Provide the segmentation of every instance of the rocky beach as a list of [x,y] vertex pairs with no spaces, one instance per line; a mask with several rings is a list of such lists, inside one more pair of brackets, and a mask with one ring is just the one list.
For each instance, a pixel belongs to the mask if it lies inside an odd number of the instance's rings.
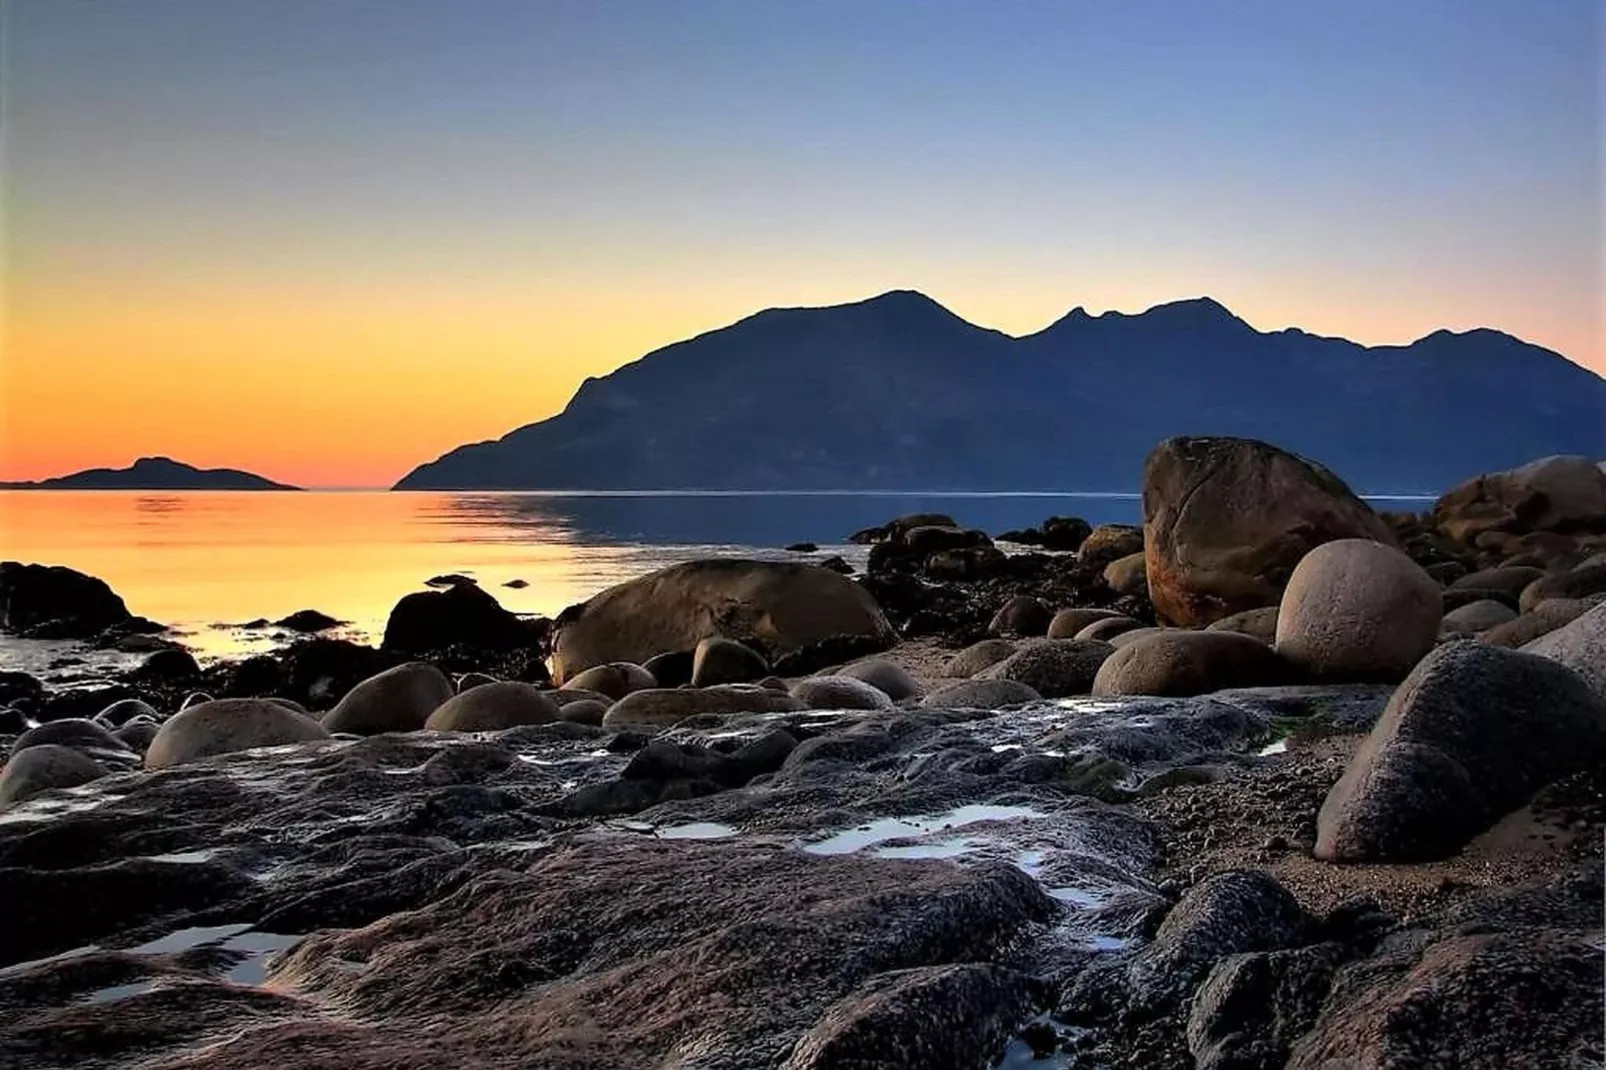
[[277,624],[300,637],[275,652],[205,664],[100,580],[47,561],[0,563],[0,628],[128,654],[132,668],[66,683],[0,667],[0,1067],[676,1068],[683,1070],[1054,1067],[1349,1070],[1600,1066],[1606,799],[1606,467],[1596,459],[1552,456],[1456,485],[1420,514],[1376,512],[1316,461],[1246,438],[1175,438],[1155,446],[1144,465],[1142,526],[1053,517],[1030,529],[984,533],[941,513],[902,517],[852,535],[869,553],[862,571],[801,544],[788,560],[709,559],[673,566],[605,590],[549,619],[514,614],[468,577],[444,575],[398,600],[377,646],[325,635],[336,620],[311,608]]

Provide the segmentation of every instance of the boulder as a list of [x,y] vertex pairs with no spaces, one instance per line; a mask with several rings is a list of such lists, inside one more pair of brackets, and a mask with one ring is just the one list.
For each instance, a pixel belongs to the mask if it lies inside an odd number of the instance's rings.
[[425,662],[410,662],[383,671],[360,682],[344,695],[334,708],[322,717],[322,724],[329,732],[352,733],[363,735],[420,730],[434,711],[454,695],[455,691],[448,677],[433,665]]
[[1074,607],[1058,610],[1050,621],[1046,634],[1049,639],[1061,639],[1076,638],[1080,632],[1097,621],[1121,615],[1111,609]]
[[480,686],[447,699],[429,715],[424,725],[427,730],[457,732],[492,732],[523,725],[548,723],[560,719],[560,708],[550,695],[527,683],[515,681],[500,681]]
[[1522,652],[1547,658],[1569,668],[1587,683],[1597,695],[1606,700],[1606,602],[1602,602],[1570,622],[1523,646]]
[[1542,530],[1560,532],[1606,531],[1606,472],[1588,458],[1577,456],[1549,456],[1512,470],[1483,475],[1455,487],[1440,498],[1431,512],[1434,526],[1461,543],[1469,543],[1485,532],[1526,532]]
[[1496,568],[1479,570],[1463,576],[1449,585],[1451,590],[1498,591],[1512,599],[1517,599],[1525,588],[1546,574],[1544,569],[1526,566],[1503,566]]
[[1529,611],[1543,601],[1551,599],[1575,599],[1606,593],[1606,564],[1585,564],[1566,572],[1546,575],[1537,579],[1522,590],[1519,599],[1519,609],[1523,612]]
[[1133,525],[1117,524],[1104,524],[1094,527],[1078,548],[1078,560],[1089,567],[1102,568],[1119,559],[1144,552],[1144,533],[1142,529]]
[[1042,523],[1040,544],[1045,550],[1056,551],[1074,551],[1079,550],[1093,530],[1092,526],[1085,520],[1079,517],[1069,517],[1051,516]]
[[1214,622],[1207,626],[1207,630],[1235,632],[1251,636],[1269,644],[1275,641],[1279,610],[1278,606],[1267,606],[1235,613]]
[[921,705],[928,708],[979,709],[997,709],[1041,701],[1043,696],[1029,686],[1017,681],[972,679],[962,681],[934,690],[922,700]]
[[901,540],[906,532],[917,527],[935,527],[958,528],[958,524],[954,519],[946,514],[936,513],[916,513],[900,517],[880,526],[861,530],[848,537],[851,543],[862,545],[871,544],[892,540]]
[[59,745],[82,751],[121,752],[127,749],[122,742],[116,739],[107,728],[91,720],[75,718],[65,718],[44,723],[23,732],[11,745],[10,754],[14,757],[32,746]]
[[873,710],[896,708],[893,700],[884,692],[861,680],[843,676],[806,677],[791,686],[790,694],[811,709]]
[[1109,636],[1105,640],[1118,649],[1139,641],[1153,635],[1161,634],[1174,629],[1155,626],[1149,626],[1123,631],[1113,636]]
[[750,647],[734,640],[716,636],[703,639],[695,648],[691,684],[695,687],[704,687],[722,684],[757,682],[770,675],[771,669],[764,657]]
[[1040,600],[1029,595],[1016,595],[1008,600],[995,614],[988,627],[989,634],[997,636],[1022,637],[1042,636],[1047,632],[1054,615]]
[[193,655],[186,650],[176,647],[170,647],[152,652],[131,674],[134,678],[145,681],[180,681],[192,679],[200,674],[200,667]]
[[834,675],[859,680],[868,684],[887,695],[895,702],[921,695],[925,690],[918,681],[900,666],[881,658],[873,658],[846,665],[835,671]]
[[559,707],[558,719],[563,721],[600,727],[612,703],[595,699],[582,699],[577,701],[566,703]]
[[679,686],[662,684],[647,668],[627,662],[615,662],[591,667],[564,684],[567,689],[589,690],[600,693],[614,700],[621,698],[633,691],[664,686]]
[[44,744],[28,748],[12,756],[0,771],[0,810],[47,790],[75,787],[107,775],[108,770],[78,750],[58,744]]
[[1341,538],[1367,538],[1394,545],[1392,529],[1336,476],[1315,463],[1261,442],[1241,438],[1170,438],[1155,448],[1146,460],[1143,491],[1145,549],[1150,597],[1162,622],[1199,628],[1237,612],[1277,604],[1293,568],[1315,546]]
[[191,706],[174,715],[161,726],[146,752],[144,762],[146,769],[161,769],[219,755],[257,748],[284,745],[328,738],[330,732],[317,721],[272,700],[251,698],[224,698]]
[[942,551],[964,549],[992,545],[992,541],[983,531],[942,525],[930,525],[911,528],[904,533],[900,543],[913,555],[924,556]]
[[1383,714],[1324,801],[1318,817],[1316,856],[1325,860],[1352,862],[1414,862],[1448,857],[1505,814],[1525,804],[1539,788],[1575,771],[1599,767],[1606,758],[1606,703],[1574,672],[1546,658],[1461,640],[1444,645],[1426,656],[1394,694]]
[[1496,600],[1484,599],[1467,604],[1445,614],[1441,623],[1440,632],[1447,635],[1475,635],[1516,619],[1518,614],[1506,604]]
[[452,584],[445,589],[410,593],[399,600],[388,616],[381,648],[412,654],[421,654],[460,645],[477,649],[510,650],[534,646],[540,638],[538,627],[503,608],[493,596],[474,583]]
[[274,622],[277,626],[303,634],[311,634],[327,630],[345,623],[315,609],[302,609]]
[[943,671],[944,676],[958,678],[970,678],[990,666],[1007,658],[1016,651],[1016,643],[1006,639],[986,639],[965,648],[948,660]]
[[455,684],[456,691],[460,693],[487,684],[496,682],[497,678],[488,674],[480,672],[468,672],[459,676]]
[[145,716],[154,721],[159,720],[160,716],[154,707],[141,699],[121,699],[111,704],[97,714],[93,720],[114,728],[123,724],[136,717]]
[[1119,595],[1126,596],[1138,594],[1147,590],[1146,566],[1146,555],[1141,551],[1117,559],[1106,566],[1103,572],[1103,578],[1106,584]]
[[1073,638],[1080,640],[1107,641],[1113,637],[1144,627],[1141,623],[1129,617],[1118,615],[1101,619],[1093,622],[1075,634]]
[[1275,645],[1278,653],[1313,679],[1351,682],[1400,680],[1435,643],[1443,614],[1439,585],[1399,549],[1366,539],[1341,539],[1314,548],[1300,561],[1289,581],[1279,609]]
[[668,652],[656,655],[643,664],[643,668],[653,676],[656,686],[664,688],[678,687],[690,683],[695,660],[694,650]]
[[44,638],[89,638],[110,627],[130,620],[131,616],[122,599],[102,580],[63,566],[52,566],[6,561],[0,563],[0,630],[20,635]]
[[159,729],[155,722],[140,720],[124,724],[113,732],[115,738],[132,751],[143,755],[153,741]]
[[767,688],[725,685],[705,688],[652,689],[633,692],[612,705],[603,720],[603,725],[671,725],[692,717],[706,714],[727,715],[747,713],[796,712],[807,708],[804,703],[788,694]]
[[807,564],[720,558],[683,563],[612,587],[559,616],[553,661],[554,678],[560,683],[589,667],[614,661],[641,663],[659,653],[694,649],[703,638],[725,635],[753,636],[781,655],[835,636],[861,636],[892,645],[898,637],[864,587],[837,573]]
[[1144,695],[1186,697],[1228,689],[1277,685],[1291,682],[1289,666],[1266,644],[1242,633],[1167,629],[1120,646],[1100,666],[1090,692],[1095,695]]
[[1314,1027],[1334,974],[1347,958],[1347,949],[1336,943],[1322,943],[1299,948],[1233,954],[1219,961],[1190,1003],[1186,1035],[1195,1070],[1242,1070],[1284,1067],[1291,1045]]
[[1517,649],[1577,619],[1598,604],[1601,600],[1577,599],[1551,599],[1540,603],[1531,610],[1506,623],[1494,627],[1478,636],[1480,641],[1495,646]]
[[1094,640],[1045,640],[1025,645],[1009,657],[978,674],[977,679],[1013,681],[1027,685],[1044,698],[1053,698],[1089,694],[1101,664],[1116,651],[1109,643]]

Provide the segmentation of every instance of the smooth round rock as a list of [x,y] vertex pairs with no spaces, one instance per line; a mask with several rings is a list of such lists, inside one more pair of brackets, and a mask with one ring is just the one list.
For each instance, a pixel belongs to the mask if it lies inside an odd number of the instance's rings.
[[1141,623],[1129,617],[1117,615],[1101,619],[1093,622],[1075,634],[1073,638],[1078,640],[1108,642],[1111,638],[1142,627]]
[[10,754],[14,756],[31,747],[43,745],[60,745],[80,750],[95,749],[110,751],[122,751],[127,749],[106,727],[93,721],[79,718],[67,718],[41,724],[22,733],[12,744]]
[[497,678],[488,674],[480,672],[469,672],[462,675],[457,679],[456,686],[457,693],[461,693],[483,685],[497,682]]
[[1103,578],[1106,584],[1119,595],[1125,596],[1134,595],[1147,591],[1146,566],[1145,555],[1141,550],[1114,560],[1103,569]]
[[595,699],[585,698],[563,704],[558,711],[559,720],[599,727],[612,703]]
[[770,666],[763,656],[744,644],[722,637],[709,637],[700,641],[695,649],[691,682],[694,687],[707,687],[723,684],[753,682],[770,675]]
[[693,650],[662,652],[650,658],[642,665],[653,677],[659,688],[672,688],[691,683],[695,655]]
[[1009,657],[978,674],[977,679],[1010,681],[1025,684],[1046,699],[1088,694],[1103,662],[1114,653],[1115,648],[1105,642],[1094,640],[1045,640],[1025,645]]
[[76,749],[62,745],[46,743],[31,747],[12,756],[0,773],[0,809],[19,803],[46,790],[75,787],[107,775],[108,770]]
[[1341,539],[1318,546],[1303,557],[1291,576],[1279,608],[1275,647],[1278,653],[1313,679],[1336,681],[1394,681],[1403,678],[1434,645],[1442,618],[1441,587],[1399,549],[1366,539]]
[[834,675],[863,681],[885,694],[895,702],[921,695],[925,690],[916,679],[900,666],[881,658],[873,658],[847,665],[835,671]]
[[743,713],[798,712],[808,707],[788,694],[762,687],[717,686],[705,688],[650,689],[631,693],[611,706],[603,720],[604,725],[634,724],[668,726],[691,717],[707,714],[728,715]]
[[1274,643],[1279,612],[1278,606],[1267,606],[1238,612],[1207,625],[1207,630],[1238,632],[1261,640],[1269,644]]
[[146,753],[144,765],[149,769],[161,769],[218,755],[253,749],[326,739],[331,732],[317,721],[273,701],[254,698],[225,698],[195,705],[179,712],[161,726]]
[[1008,600],[995,614],[987,628],[990,635],[1008,637],[1037,637],[1045,635],[1053,618],[1053,612],[1037,598],[1027,595],[1016,595]]
[[1229,689],[1286,684],[1291,676],[1288,665],[1265,643],[1240,633],[1168,629],[1117,648],[1101,665],[1090,692],[1095,695],[1143,695],[1185,697]]
[[561,710],[549,694],[529,684],[517,681],[498,681],[460,693],[446,700],[428,716],[423,728],[434,731],[471,732],[498,731],[522,725],[549,723],[559,719]]
[[1486,599],[1467,604],[1445,614],[1441,624],[1441,633],[1468,635],[1478,634],[1516,619],[1518,614],[1503,602]]
[[994,680],[972,679],[957,682],[929,693],[921,702],[922,707],[942,709],[998,709],[1042,701],[1043,696],[1026,684],[1011,680]]
[[956,678],[969,678],[1012,655],[1017,648],[1016,643],[1006,639],[986,639],[965,648],[948,660],[943,670],[944,676]]
[[659,682],[651,671],[642,666],[627,662],[611,662],[584,670],[563,684],[564,688],[588,690],[604,694],[615,700],[622,698],[631,692],[660,686]]
[[109,705],[96,715],[95,720],[114,728],[140,716],[146,716],[154,721],[160,719],[160,715],[156,709],[141,699],[123,699]]
[[1077,638],[1081,632],[1091,625],[1101,620],[1114,618],[1122,615],[1113,610],[1100,608],[1087,608],[1073,607],[1059,610],[1053,617],[1047,630],[1047,637],[1053,639],[1062,639]]
[[450,680],[435,665],[424,662],[409,662],[386,670],[359,682],[321,720],[327,731],[366,735],[420,730],[434,711],[456,693]]
[[180,710],[206,702],[214,701],[213,696],[204,692],[190,692],[180,704]]
[[143,755],[154,740],[160,728],[155,722],[139,720],[129,722],[116,729],[113,735],[122,743],[133,751]]
[[844,676],[820,676],[805,678],[792,685],[790,694],[807,705],[811,710],[870,710],[895,708],[895,704],[888,694],[862,680]]

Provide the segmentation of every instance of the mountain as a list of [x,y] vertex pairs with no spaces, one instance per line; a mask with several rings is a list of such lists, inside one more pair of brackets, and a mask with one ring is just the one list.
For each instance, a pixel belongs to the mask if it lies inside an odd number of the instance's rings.
[[1320,461],[1367,492],[1439,491],[1462,479],[1557,452],[1606,456],[1606,380],[1555,353],[1496,331],[1436,332],[1410,345],[1370,347],[1292,329],[1262,333],[1208,297],[1165,304],[1136,315],[1074,311],[1039,333],[1017,338],[970,324],[922,294],[898,291],[835,307],[772,309],[650,354],[601,378],[586,379],[562,413],[491,441],[462,446],[406,475],[395,489],[712,489],[1135,490],[1147,451],[1172,435],[1239,435],[1267,440]]
[[125,490],[249,490],[253,491],[298,490],[302,488],[279,483],[251,473],[233,469],[201,469],[164,457],[145,457],[122,469],[97,468],[35,482],[0,483],[0,488],[10,489],[67,490],[96,489]]

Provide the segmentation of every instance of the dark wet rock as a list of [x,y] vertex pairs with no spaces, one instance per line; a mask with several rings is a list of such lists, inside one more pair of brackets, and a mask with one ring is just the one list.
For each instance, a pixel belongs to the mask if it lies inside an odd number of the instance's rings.
[[1147,458],[1143,492],[1149,592],[1161,621],[1198,628],[1240,611],[1276,604],[1294,567],[1313,547],[1340,538],[1367,538],[1393,545],[1397,540],[1388,526],[1333,473],[1310,461],[1262,442],[1233,438],[1173,438],[1159,444]]
[[153,652],[130,674],[135,680],[167,682],[192,680],[200,674],[200,667],[193,655],[181,648],[171,647]]
[[1268,644],[1275,642],[1279,610],[1278,606],[1266,606],[1236,613],[1220,619],[1207,626],[1206,630],[1219,631],[1231,631],[1251,636]]
[[424,581],[424,586],[447,589],[462,586],[478,586],[478,581],[474,578],[466,575],[453,573],[435,575]]
[[529,582],[521,578],[516,578],[508,580],[502,586],[512,589],[523,589],[529,586]]
[[328,738],[329,732],[316,721],[269,699],[226,698],[193,706],[179,712],[161,726],[145,755],[145,768],[159,769],[200,760],[212,756],[259,747],[268,747]]
[[564,689],[571,690],[580,689],[601,693],[614,700],[621,698],[633,691],[664,686],[680,686],[676,684],[665,684],[656,678],[655,674],[645,667],[626,662],[615,662],[592,667],[576,675],[565,683]]
[[[880,653],[889,646],[881,636],[837,635],[809,643],[795,651],[775,657],[770,668],[779,676],[798,676],[811,674],[827,668]],[[661,686],[672,686],[664,682]]]
[[585,689],[566,686],[549,692],[547,696],[561,708],[582,701],[597,701],[608,707],[614,700],[611,695]]
[[1522,590],[1519,600],[1519,611],[1528,612],[1545,600],[1585,598],[1606,593],[1606,562],[1580,565],[1566,572],[1549,574],[1535,580]]
[[1114,561],[1144,552],[1144,534],[1142,528],[1124,524],[1104,524],[1093,528],[1078,548],[1078,557],[1086,565],[1101,571]]
[[1048,518],[1040,525],[1041,533],[1040,545],[1046,550],[1057,551],[1078,551],[1093,530],[1092,526],[1081,517],[1067,517],[1053,516]]
[[421,778],[424,784],[435,787],[457,784],[477,784],[493,778],[508,769],[516,759],[514,752],[499,743],[489,742],[474,742],[442,749],[428,759],[421,768]]
[[1299,562],[1288,583],[1279,610],[1275,644],[1278,654],[1311,678],[1340,681],[1391,681],[1401,679],[1434,646],[1443,614],[1439,586],[1399,549],[1364,539],[1338,539],[1314,548]]
[[5,735],[21,733],[27,729],[28,721],[25,715],[19,710],[13,707],[0,707],[0,733]]
[[998,611],[988,627],[989,634],[1005,637],[1026,637],[1043,636],[1047,631],[1055,614],[1037,598],[1027,595],[1017,595],[1004,604]]
[[75,787],[107,775],[107,769],[80,750],[54,743],[38,743],[13,753],[0,771],[0,810],[21,802],[41,792],[58,788]]
[[566,703],[558,708],[558,716],[561,720],[600,727],[612,702],[583,698],[576,701]]
[[956,521],[946,514],[936,513],[916,513],[897,518],[883,525],[860,530],[849,537],[849,541],[855,544],[868,545],[889,540],[900,540],[905,533],[913,528],[931,526],[951,528],[959,527]]
[[819,550],[818,545],[812,542],[799,542],[787,545],[784,549],[789,552],[800,553],[813,553]]
[[1557,1067],[1598,1064],[1602,1052],[1600,1002],[1602,958],[1598,941],[1592,947],[1580,933],[1542,929],[1512,932],[1456,934],[1413,947],[1408,945],[1343,969],[1314,1030],[1295,1044],[1288,1070],[1319,1070],[1346,1065],[1384,1066],[1415,1070],[1437,1067],[1494,1070],[1520,1066]]
[[1440,634],[1467,636],[1476,635],[1516,619],[1519,614],[1505,603],[1490,599],[1481,599],[1467,604],[1445,614],[1440,626]]
[[1003,552],[990,545],[965,548],[940,550],[924,558],[920,567],[920,574],[930,580],[941,582],[974,582],[998,575],[1008,569],[1009,559]]
[[807,677],[792,685],[789,693],[812,709],[836,709],[869,710],[894,708],[893,700],[883,691],[861,680],[843,676]]
[[[1271,686],[1291,682],[1293,675],[1284,661],[1266,644],[1242,633],[1169,629],[1117,646],[1115,651],[1100,665],[1091,693],[1104,696],[1129,695],[1188,696],[1233,688]],[[1139,634],[1132,631],[1116,639]]]
[[604,720],[604,725],[668,725],[702,714],[723,715],[752,712],[789,712],[804,709],[804,704],[786,694],[761,687],[720,686],[705,688],[651,689],[634,692],[611,706]]
[[0,630],[31,637],[63,639],[92,637],[106,629],[129,620],[131,615],[120,597],[102,580],[63,566],[50,566],[6,561],[0,563]]
[[1186,1030],[1188,1046],[1198,1070],[1278,1070],[1285,1065],[1291,1045],[1314,1026],[1334,975],[1348,956],[1343,946],[1327,943],[1295,949],[1232,955],[1219,961],[1192,1001]]
[[156,723],[148,721],[133,721],[121,726],[113,732],[114,737],[131,750],[143,755],[156,737],[159,727]]
[[45,745],[61,745],[80,750],[122,751],[126,749],[103,725],[87,719],[72,718],[43,723],[24,732],[11,745],[10,754],[14,756],[31,747]]
[[1583,679],[1599,697],[1606,699],[1606,602],[1603,602],[1574,620],[1523,646],[1522,652],[1544,657],[1569,668]]
[[549,695],[529,684],[515,681],[501,681],[477,687],[448,698],[429,715],[424,726],[427,730],[460,732],[499,731],[521,725],[541,724],[559,719],[559,708]]
[[1045,698],[1089,694],[1102,663],[1113,654],[1115,648],[1099,640],[1044,640],[1025,644],[1009,657],[978,674],[977,679],[1023,683]]
[[1011,656],[1017,650],[1014,641],[1003,639],[986,639],[966,647],[949,659],[944,668],[944,676],[959,678],[971,678],[985,669]]
[[153,706],[141,699],[123,699],[111,704],[96,714],[93,720],[109,727],[115,728],[136,717],[147,717],[153,721],[160,720],[160,714]]
[[816,562],[818,566],[841,574],[848,575],[852,574],[854,569],[841,555],[832,555]]
[[240,660],[227,667],[224,681],[218,692],[225,697],[252,697],[272,695],[284,689],[287,684],[286,674],[278,659],[270,655],[254,655]]
[[771,674],[770,667],[764,656],[745,644],[723,637],[709,637],[700,641],[695,648],[691,684],[696,687],[755,682]]
[[301,609],[273,623],[279,626],[296,632],[309,634],[327,630],[346,623],[314,609]]
[[677,565],[616,586],[559,616],[553,659],[555,679],[562,682],[593,665],[616,661],[641,663],[663,652],[694,649],[701,640],[713,636],[753,636],[779,655],[788,654],[818,641],[844,635],[867,637],[889,647],[897,637],[866,589],[840,574],[802,563],[712,559]]
[[404,596],[392,609],[386,624],[382,645],[385,649],[414,654],[431,652],[456,645],[488,650],[512,650],[533,647],[542,642],[543,630],[536,622],[523,620],[500,605],[493,596],[471,583],[458,583],[444,590],[417,592]]
[[470,672],[460,675],[456,681],[455,686],[457,693],[461,693],[483,685],[497,682],[496,677],[480,672]]
[[401,662],[402,655],[388,654],[354,642],[324,637],[316,637],[294,643],[281,654],[281,661],[288,677],[288,696],[303,702],[313,709],[329,709],[356,684]]
[[335,707],[321,718],[323,725],[328,731],[366,735],[397,731],[413,731],[422,728],[432,713],[456,694],[450,680],[434,665],[424,662],[410,662],[384,671],[361,682],[350,689]]
[[989,1067],[1020,1018],[1031,1008],[1031,988],[1026,977],[1018,972],[984,964],[963,964],[895,971],[878,975],[826,1011],[819,1022],[803,1036],[783,1066],[783,1070],[854,1070],[858,1068],[932,1066]]
[[1017,681],[1001,680],[972,679],[958,682],[932,691],[921,702],[922,706],[932,708],[960,708],[997,709],[1039,701],[1044,697],[1028,685]]
[[1525,588],[1546,574],[1544,568],[1503,566],[1492,569],[1485,569],[1465,575],[1450,584],[1450,590],[1497,591],[1508,599],[1517,600]]
[[44,685],[38,678],[29,673],[20,671],[0,671],[0,704],[9,704],[19,700],[34,701],[41,697],[44,691]]
[[1383,715],[1327,797],[1318,816],[1316,856],[1333,861],[1418,861],[1446,857],[1507,813],[1526,803],[1539,788],[1567,774],[1606,762],[1606,702],[1569,669],[1543,658],[1462,640],[1444,645],[1425,657],[1396,692]]
[[923,693],[923,689],[917,680],[901,667],[885,659],[874,658],[845,665],[836,671],[834,675],[862,681],[882,692],[896,702],[917,697]]
[[1077,640],[1106,642],[1110,639],[1130,631],[1143,627],[1141,623],[1129,617],[1121,615],[1115,615],[1091,622],[1072,637]]
[[923,557],[943,551],[967,549],[992,545],[992,541],[983,531],[948,525],[923,525],[907,529],[903,534],[900,543],[911,554]]
[[42,722],[65,719],[89,719],[117,701],[141,698],[140,693],[133,688],[123,684],[113,684],[66,688],[48,693],[33,713],[34,718]]
[[1112,610],[1104,608],[1065,608],[1055,613],[1048,626],[1046,633],[1049,639],[1066,639],[1075,638],[1088,626],[1102,620],[1111,618],[1121,615]]
[[652,675],[659,687],[668,688],[680,687],[691,682],[692,672],[695,659],[695,651],[689,650],[662,653],[651,658],[642,666]]

